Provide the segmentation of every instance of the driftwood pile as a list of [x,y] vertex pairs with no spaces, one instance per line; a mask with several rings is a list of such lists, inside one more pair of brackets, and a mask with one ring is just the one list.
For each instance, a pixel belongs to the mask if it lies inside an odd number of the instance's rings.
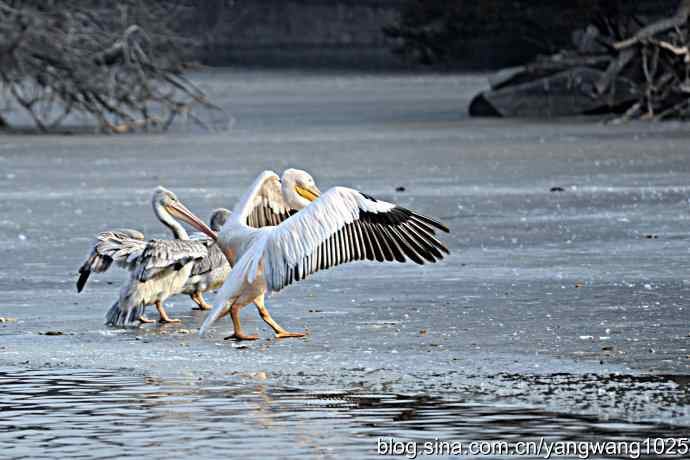
[[189,43],[177,35],[170,24],[178,13],[179,3],[172,1],[127,0],[115,2],[84,2],[77,0],[0,0],[0,126],[8,124],[7,112],[19,107],[29,113],[36,126],[43,131],[57,127],[71,114],[84,114],[92,118],[104,132],[125,132],[141,129],[167,129],[178,116],[207,128],[218,128],[225,115],[207,99],[206,95],[183,75]]
[[527,65],[500,71],[490,79],[491,89],[476,96],[470,107],[470,114],[481,116],[561,116],[587,114],[616,113],[618,120],[642,119],[653,120],[690,118],[690,40],[688,28],[688,18],[690,14],[690,0],[682,0],[674,13],[665,18],[647,23],[635,17],[617,18],[601,18],[584,30],[572,34],[577,49],[539,58]]

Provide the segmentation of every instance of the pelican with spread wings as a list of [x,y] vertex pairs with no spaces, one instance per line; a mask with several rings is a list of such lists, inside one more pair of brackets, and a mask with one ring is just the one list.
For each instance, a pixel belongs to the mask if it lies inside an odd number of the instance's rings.
[[232,338],[240,340],[253,340],[258,337],[242,333],[238,312],[245,306],[252,303],[257,306],[260,316],[275,332],[277,337],[302,337],[304,333],[286,331],[272,319],[264,304],[264,296],[272,291],[277,291],[314,273],[343,263],[361,260],[405,262],[409,260],[419,264],[441,260],[449,251],[435,235],[438,230],[449,232],[448,228],[440,222],[391,203],[381,201],[350,188],[335,187],[321,194],[312,177],[304,171],[289,168],[280,177],[270,170],[261,173],[234,209],[233,213],[217,235],[196,227],[215,239],[233,268],[216,297],[213,306],[199,332],[203,335],[216,320],[229,313],[234,327]]

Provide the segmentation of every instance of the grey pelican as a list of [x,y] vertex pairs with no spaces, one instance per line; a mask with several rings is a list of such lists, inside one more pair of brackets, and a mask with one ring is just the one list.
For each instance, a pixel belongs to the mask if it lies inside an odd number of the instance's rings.
[[257,306],[260,316],[274,331],[277,337],[302,337],[303,333],[288,332],[273,320],[264,304],[264,296],[272,291],[277,291],[316,272],[347,262],[360,260],[405,262],[409,259],[418,264],[437,261],[450,252],[436,237],[436,230],[449,231],[442,223],[391,203],[381,201],[350,188],[334,187],[322,195],[309,174],[295,169],[288,169],[280,177],[270,170],[260,174],[238,204],[218,235],[201,230],[217,241],[233,268],[214,300],[213,307],[200,329],[201,336],[207,331],[213,322],[229,312],[235,332],[229,338],[252,340],[258,337],[242,333],[238,312],[251,302]]
[[[208,247],[207,255],[202,259],[196,262],[193,267],[189,277],[182,290],[182,293],[188,294],[197,305],[199,310],[207,310],[212,307],[206,302],[203,296],[204,292],[220,288],[230,272],[230,266],[226,258],[214,240]],[[212,212],[210,220],[210,227],[214,232],[218,232],[224,224],[231,212],[224,208],[219,208]],[[208,238],[204,233],[201,238]]]
[[146,242],[138,231],[126,230],[109,232],[99,235],[99,241],[89,257],[80,270],[78,289],[82,288],[90,272],[107,269],[113,261],[128,269],[130,273],[129,279],[121,288],[119,298],[106,314],[106,324],[118,326],[130,325],[136,321],[145,322],[154,322],[142,316],[147,305],[154,304],[159,312],[161,322],[180,322],[169,317],[164,307],[164,301],[170,296],[181,292],[192,270],[194,263],[206,257],[212,240],[190,240],[187,232],[176,219],[180,219],[207,234],[215,234],[181,203],[173,193],[160,186],[154,191],[152,202],[155,214],[163,224],[170,228],[176,239],[172,240],[153,240]]
[[[141,232],[131,229],[119,229],[99,233],[89,255],[79,270],[80,277],[77,282],[77,291],[81,292],[92,272],[100,273],[106,271],[114,262],[124,268],[130,268],[131,264],[130,258],[132,251],[136,251],[140,245],[135,240],[144,241],[145,237]],[[188,294],[194,302],[198,305],[198,309],[206,310],[212,308],[204,300],[202,293],[220,288],[230,270],[230,266],[215,242],[209,241],[207,255],[202,259],[195,261],[189,278],[185,284],[181,293]],[[210,228],[214,231],[219,231],[230,213],[228,209],[220,208],[213,211],[210,218]],[[204,233],[191,235],[194,240],[201,240],[208,238]],[[175,230],[171,227],[173,237],[177,237]]]

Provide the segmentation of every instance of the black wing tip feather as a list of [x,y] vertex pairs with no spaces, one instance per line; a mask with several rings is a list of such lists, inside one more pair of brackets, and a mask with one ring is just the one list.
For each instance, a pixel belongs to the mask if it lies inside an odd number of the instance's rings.
[[80,270],[80,276],[78,280],[76,285],[78,293],[82,292],[83,289],[90,275],[90,271],[86,270]]
[[446,233],[450,233],[449,228],[438,220],[431,218],[402,207],[397,206],[393,209],[399,209],[409,217],[422,222],[426,224],[430,225]]
[[[359,219],[346,225],[321,243],[315,251],[293,266],[287,266],[284,277],[272,290],[277,291],[295,282],[306,278],[316,271],[327,269],[346,262],[364,260],[383,262],[413,262],[420,265],[427,263],[435,263],[444,258],[444,254],[450,254],[449,248],[435,237],[435,229],[449,233],[449,227],[436,220],[419,214],[397,205],[385,212],[377,212],[367,211],[360,208]],[[359,192],[367,201],[378,202],[375,198]]]
[[450,233],[450,229],[444,224],[440,222],[430,218],[422,216],[419,216],[424,218],[429,223],[433,225],[438,229],[446,233]]
[[[422,215],[401,206],[396,205],[388,212],[393,214],[397,213],[401,213],[408,217],[413,217],[422,221],[446,233],[450,233],[449,228],[438,220]],[[360,195],[366,199],[373,202],[378,202],[378,200],[372,196],[364,193],[363,192],[359,192]]]
[[[367,248],[367,259],[382,261],[379,253],[382,249],[386,254],[392,250],[399,249],[411,261],[420,265],[426,262],[433,263],[444,258],[442,253],[450,254],[448,248],[435,237],[435,231],[439,230],[449,233],[448,227],[436,220],[416,213],[406,208],[397,205],[385,212],[360,211],[360,220],[363,224],[362,228],[365,239],[365,246],[372,246]],[[398,259],[396,254],[390,254],[394,257],[383,257],[387,260]],[[369,250],[373,253],[374,257],[370,257]],[[383,231],[386,227],[390,232]],[[371,198],[363,194],[367,199]]]

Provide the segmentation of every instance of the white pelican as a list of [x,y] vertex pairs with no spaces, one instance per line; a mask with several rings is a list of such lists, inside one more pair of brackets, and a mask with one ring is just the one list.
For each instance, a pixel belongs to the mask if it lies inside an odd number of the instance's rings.
[[[139,232],[127,230],[115,232],[104,232],[107,237],[99,238],[99,243],[80,270],[81,275],[77,286],[83,287],[89,272],[107,269],[113,261],[129,269],[130,277],[121,289],[119,298],[106,314],[106,324],[118,326],[130,325],[136,321],[145,322],[153,322],[142,316],[147,305],[154,304],[159,312],[161,322],[179,322],[179,320],[170,318],[165,310],[163,303],[170,296],[181,292],[192,270],[194,263],[203,259],[208,253],[207,247],[212,244],[212,240],[190,240],[187,231],[177,222],[176,218],[182,220],[207,234],[214,234],[211,230],[182,204],[173,193],[162,187],[158,187],[154,193],[152,202],[156,215],[173,233],[177,239],[143,241],[143,236]],[[108,233],[118,238],[108,240]]]
[[275,172],[267,171],[260,174],[238,204],[219,234],[206,233],[217,241],[233,268],[214,301],[213,308],[200,328],[200,335],[204,334],[212,323],[229,312],[233,322],[234,332],[229,338],[252,340],[258,337],[242,333],[239,318],[240,309],[252,302],[256,305],[262,318],[275,332],[277,337],[301,337],[305,334],[286,331],[273,320],[264,305],[264,297],[267,292],[276,291],[317,271],[329,268],[342,263],[359,260],[392,261],[404,262],[410,260],[416,263],[435,262],[450,252],[435,236],[436,229],[448,232],[448,228],[439,222],[390,203],[378,200],[351,188],[335,187],[321,195],[311,176],[303,171],[288,168],[280,179]]
[[[138,240],[143,242],[145,238],[141,232],[131,229],[119,229],[99,233],[89,255],[79,270],[80,277],[77,282],[77,291],[81,292],[92,272],[99,273],[107,271],[114,261],[118,266],[129,269],[133,263],[130,259],[132,251],[137,251],[141,244],[130,240]],[[198,309],[207,310],[211,308],[203,298],[203,293],[220,287],[230,271],[229,263],[214,241],[209,241],[206,257],[196,260],[189,277],[183,288],[181,293],[188,294],[193,301],[198,305]],[[209,221],[211,230],[218,232],[231,212],[224,208],[220,208],[213,211]],[[192,239],[196,240],[209,239],[206,235],[202,233],[191,235]],[[176,227],[169,227],[175,238],[180,238]],[[167,225],[158,214],[157,216],[166,227]]]

